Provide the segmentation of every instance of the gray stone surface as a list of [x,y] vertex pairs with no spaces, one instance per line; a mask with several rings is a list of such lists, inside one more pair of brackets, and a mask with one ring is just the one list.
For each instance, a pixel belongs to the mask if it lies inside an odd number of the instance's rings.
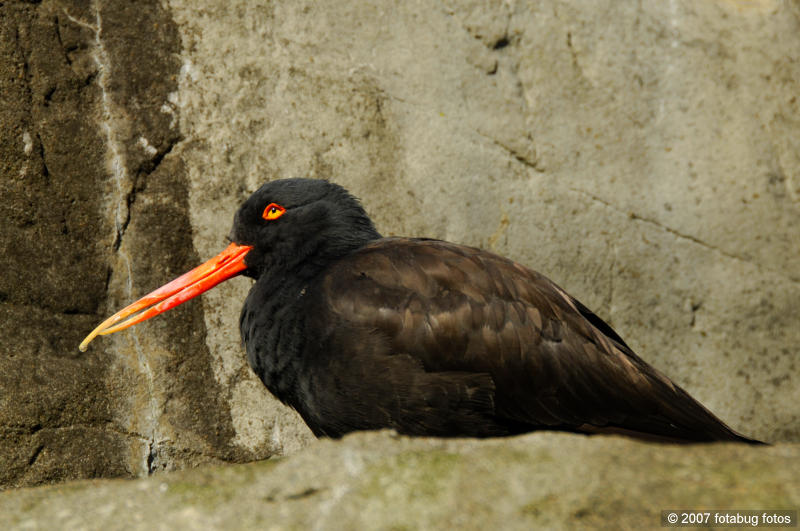
[[292,457],[242,465],[203,468],[132,481],[116,480],[88,481],[0,493],[0,527],[8,529],[361,529],[660,529],[662,510],[751,508],[765,510],[796,509],[800,503],[800,485],[794,467],[800,457],[800,445],[790,444],[767,448],[727,444],[696,446],[689,451],[679,446],[640,443],[625,439],[557,434],[538,434],[500,441],[409,439],[383,432],[355,434],[340,441],[321,440]]
[[336,180],[360,197],[384,235],[425,235],[485,247],[522,262],[548,275],[610,322],[642,357],[664,371],[739,431],[771,441],[800,441],[798,348],[800,336],[800,102],[800,3],[769,0],[647,3],[557,1],[440,3],[193,1],[146,2],[45,0],[0,3],[0,332],[0,488],[86,477],[134,476],[209,462],[242,461],[295,452],[313,439],[296,415],[273,400],[247,368],[236,330],[239,308],[250,281],[237,278],[172,313],[95,343],[85,355],[76,350],[80,339],[104,316],[221,250],[238,203],[267,179],[305,175]]
[[135,475],[207,461],[244,460],[254,456],[231,442],[235,435],[225,394],[212,377],[201,306],[183,308],[175,319],[99,344],[83,355],[74,346],[107,313],[199,261],[192,245],[185,172],[180,157],[165,157],[181,139],[177,121],[164,108],[176,88],[180,66],[180,37],[171,19],[156,1],[136,6],[127,2],[56,2],[2,4],[3,108],[0,114],[3,156],[0,244],[3,274],[0,280],[0,327],[4,339],[0,352],[0,486],[16,486],[83,477]]

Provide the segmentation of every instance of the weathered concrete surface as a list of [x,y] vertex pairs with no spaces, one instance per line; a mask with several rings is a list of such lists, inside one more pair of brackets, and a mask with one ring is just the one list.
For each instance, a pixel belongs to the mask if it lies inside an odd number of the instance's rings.
[[589,438],[565,434],[536,434],[508,440],[460,441],[398,438],[387,432],[351,435],[339,443],[324,439],[292,457],[244,465],[202,468],[133,481],[113,480],[77,482],[61,486],[0,492],[0,526],[5,529],[534,529],[659,529],[662,509],[796,509],[800,501],[800,483],[795,473],[800,447],[796,444],[767,448],[724,445],[685,447],[655,445],[614,438]]
[[[21,3],[3,3],[0,32],[0,136],[2,175],[0,182],[0,325],[3,340],[0,349],[0,485],[43,482],[98,475],[123,475],[131,473],[124,459],[126,433],[112,425],[118,398],[105,387],[112,357],[101,349],[80,357],[72,347],[103,309],[109,257],[102,247],[112,245],[112,230],[104,212],[104,176],[105,138],[92,118],[101,92],[89,50],[90,36],[85,28],[70,24],[61,10]],[[83,450],[87,447],[97,449],[89,454]]]
[[[358,194],[384,234],[425,235],[491,248],[544,272],[612,322],[635,349],[740,430],[771,440],[800,439],[798,342],[800,338],[800,181],[797,90],[800,77],[800,9],[796,3],[676,2],[647,5],[607,2],[446,3],[435,7],[409,2],[296,2],[265,7],[249,2],[222,4],[170,1],[186,49],[178,99],[182,129],[195,137],[183,152],[189,179],[195,246],[203,257],[218,252],[227,229],[225,215],[267,178],[306,176],[334,179]],[[231,336],[247,283],[224,286],[204,298],[208,344],[223,382],[239,370],[241,355]],[[269,440],[268,430],[237,430],[253,448]]]
[[0,487],[50,482],[79,477],[128,476],[200,462],[252,458],[231,442],[235,434],[224,393],[215,383],[203,339],[204,327],[201,307],[188,307],[171,322],[100,344],[82,356],[74,347],[103,315],[196,262],[187,207],[187,184],[180,157],[164,158],[181,138],[174,113],[164,112],[169,93],[176,91],[179,69],[180,38],[170,18],[157,2],[133,5],[128,2],[2,3],[2,107],[0,111],[2,160],[0,234],[0,328],[4,340],[0,352]]
[[44,0],[0,3],[0,332],[0,488],[83,477],[140,475],[207,462],[240,461],[294,452],[313,439],[297,417],[270,397],[247,368],[236,331],[239,307],[250,281],[236,279],[166,316],[94,343],[85,355],[74,347],[102,317],[222,249],[237,204],[267,179],[302,175],[333,179],[359,195],[383,233],[437,237],[493,249],[542,271],[610,321],[641,355],[668,374],[737,429],[770,441],[800,441],[798,346],[800,336],[800,145],[800,4],[767,0],[649,3],[556,1],[524,2],[297,2],[270,4],[246,0],[145,2]]

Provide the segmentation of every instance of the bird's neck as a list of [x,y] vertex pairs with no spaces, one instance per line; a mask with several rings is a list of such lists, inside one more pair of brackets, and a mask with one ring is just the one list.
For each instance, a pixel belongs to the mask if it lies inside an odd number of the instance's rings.
[[290,253],[283,255],[283,263],[275,264],[275,267],[265,271],[262,275],[267,277],[267,282],[283,282],[289,277],[306,282],[314,278],[332,263],[352,253],[373,241],[381,238],[380,234],[370,225],[362,227],[358,226],[346,231],[338,231],[334,234],[319,234],[304,241]]
[[246,346],[248,360],[254,371],[273,394],[286,403],[297,406],[292,394],[298,392],[296,377],[303,372],[306,315],[315,309],[307,308],[308,292],[315,280],[333,263],[380,237],[370,224],[367,230],[355,230],[340,237],[325,237],[321,235],[309,239],[289,252],[276,253],[280,258],[262,271],[247,297],[241,314],[240,323],[242,338]]
[[240,328],[250,366],[270,391],[284,402],[291,402],[291,393],[295,386],[295,379],[302,369],[299,365],[302,358],[297,354],[302,351],[304,338],[301,332],[305,321],[303,306],[307,283],[298,277],[277,272],[271,275],[263,275],[253,286],[244,304],[240,318]]

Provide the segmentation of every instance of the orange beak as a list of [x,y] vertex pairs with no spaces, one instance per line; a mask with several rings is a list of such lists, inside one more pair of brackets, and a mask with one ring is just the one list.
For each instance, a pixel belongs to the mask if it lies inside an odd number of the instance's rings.
[[85,351],[89,343],[98,335],[107,335],[127,328],[169,310],[210,289],[222,282],[239,274],[246,269],[244,258],[253,247],[231,243],[226,249],[206,262],[150,293],[111,316],[92,331],[81,343],[79,347],[81,351]]

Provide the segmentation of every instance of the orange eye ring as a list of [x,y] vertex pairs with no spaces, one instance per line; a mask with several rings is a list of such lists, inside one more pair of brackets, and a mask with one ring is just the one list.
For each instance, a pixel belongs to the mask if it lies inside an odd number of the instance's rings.
[[276,220],[282,216],[286,212],[285,208],[275,203],[270,203],[264,210],[262,215],[263,219],[270,221]]

